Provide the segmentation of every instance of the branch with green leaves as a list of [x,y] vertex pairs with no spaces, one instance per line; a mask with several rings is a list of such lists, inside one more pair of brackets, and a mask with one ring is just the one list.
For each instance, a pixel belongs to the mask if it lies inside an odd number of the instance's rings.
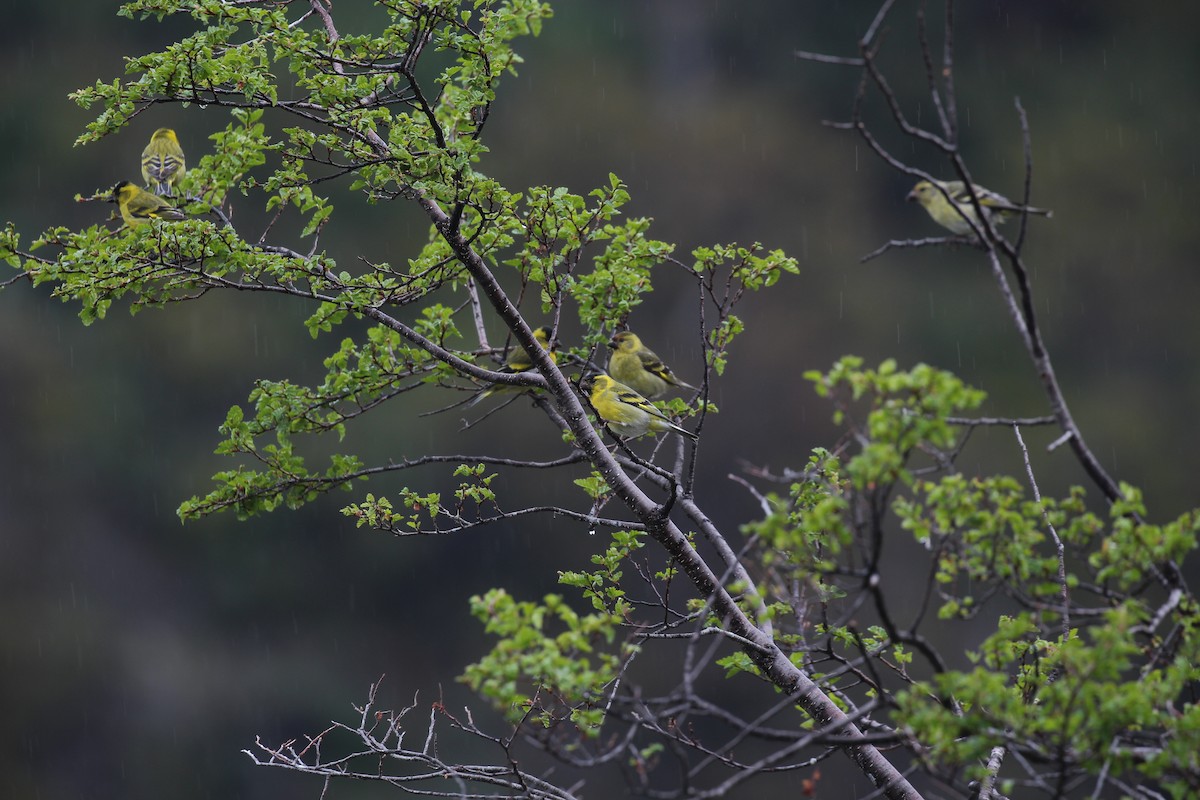
[[[724,243],[695,248],[688,258],[650,235],[651,219],[625,215],[630,193],[617,175],[584,195],[554,185],[512,191],[478,169],[496,88],[522,63],[515,43],[539,32],[550,8],[533,0],[383,2],[387,22],[379,32],[349,31],[324,0],[139,0],[122,7],[127,16],[192,15],[201,29],[163,51],[128,60],[130,78],[84,88],[74,98],[101,111],[79,142],[112,135],[161,104],[198,105],[228,118],[177,185],[183,221],[47,230],[25,250],[11,225],[0,231],[0,258],[37,284],[47,283],[90,324],[123,302],[133,311],[196,300],[216,292],[263,294],[305,307],[307,332],[316,340],[335,334],[319,384],[261,379],[221,425],[218,452],[237,462],[178,510],[184,520],[229,510],[244,518],[388,478],[403,485],[362,494],[342,509],[357,525],[396,536],[447,535],[542,514],[601,543],[589,569],[561,572],[563,591],[531,602],[497,589],[471,601],[495,643],[460,679],[507,715],[511,734],[494,738],[435,704],[430,719],[500,747],[498,764],[468,765],[404,742],[398,716],[364,707],[362,722],[321,732],[306,748],[262,747],[255,760],[322,776],[378,780],[422,792],[433,775],[453,777],[457,794],[477,786],[536,798],[576,795],[520,768],[517,748],[529,744],[579,768],[623,764],[633,788],[661,797],[720,796],[767,772],[797,772],[814,784],[827,757],[844,753],[885,798],[919,798],[913,774],[966,791],[970,779],[995,787],[1007,753],[1025,772],[1009,786],[1130,785],[1142,776],[1179,791],[1196,787],[1197,707],[1186,694],[1195,678],[1197,605],[1177,566],[1196,547],[1197,515],[1151,526],[1137,490],[1099,472],[1070,416],[1039,334],[1021,246],[1001,239],[974,188],[960,213],[970,234],[893,243],[905,247],[956,242],[983,251],[1051,400],[1050,413],[1109,502],[1107,516],[1089,512],[1081,489],[1061,499],[1042,497],[1019,430],[1048,418],[979,417],[983,394],[941,369],[846,359],[808,377],[846,435],[777,482],[763,469],[749,477],[784,488],[762,492],[742,477],[764,514],[731,532],[716,521],[725,497],[696,487],[707,431],[723,422],[710,398],[730,359],[730,345],[752,323],[735,313],[748,292],[770,290],[798,265],[778,249]],[[658,402],[657,411],[696,429],[699,439],[623,440],[611,446],[579,379],[605,367],[605,345],[633,321],[664,271],[695,294],[694,395]],[[350,436],[382,413],[425,397],[439,409],[501,389],[530,400],[494,413],[521,416],[522,429],[552,452],[535,458],[501,450],[433,453],[410,437],[370,464]],[[853,58],[815,57],[861,70],[849,126],[897,170],[932,180],[883,149],[861,113],[868,87],[875,87],[903,133],[945,155],[968,187],[972,184],[957,145],[951,29],[937,70],[920,15],[919,46],[941,128],[935,133],[911,124],[877,61],[881,32],[896,2],[884,2]],[[320,234],[354,203],[403,205],[424,215],[429,235],[413,252],[381,263],[323,250]],[[1015,429],[1034,495],[1012,476],[968,476],[960,466],[971,430],[1000,425]],[[965,655],[947,647],[938,628],[979,623],[1002,602],[1006,611],[982,645]],[[558,490],[554,502],[512,502],[500,487],[529,474]],[[642,674],[649,651],[678,653],[675,685],[659,691]],[[704,681],[716,672],[763,693],[753,714]],[[900,537],[923,569],[895,576]],[[344,733],[356,742],[332,757],[322,747]],[[404,774],[357,768],[373,761],[414,769]],[[1090,717],[1107,696],[1128,698]],[[500,423],[487,412],[471,426]]]
[[[102,109],[79,143],[110,135],[162,103],[226,109],[234,118],[178,184],[183,222],[122,228],[50,229],[25,253],[14,233],[5,238],[5,258],[39,282],[52,282],[59,297],[79,303],[85,322],[103,318],[115,302],[128,299],[133,309],[193,300],[214,291],[263,292],[310,305],[309,330],[316,337],[357,318],[369,322],[367,341],[345,340],[326,361],[326,380],[314,387],[262,380],[251,395],[253,413],[231,409],[218,451],[249,462],[218,474],[215,490],[180,507],[184,518],[232,508],[242,515],[301,505],[326,491],[390,472],[446,462],[419,454],[371,467],[352,452],[331,452],[327,469],[310,469],[297,441],[345,434],[348,428],[400,396],[487,384],[542,391],[538,402],[563,448],[555,467],[586,461],[601,484],[579,487],[584,512],[562,505],[544,509],[574,524],[645,532],[669,554],[676,583],[686,579],[729,638],[747,650],[771,681],[847,742],[845,749],[892,797],[910,796],[905,780],[777,647],[743,567],[725,555],[715,571],[682,527],[690,517],[714,545],[725,539],[691,498],[697,449],[665,467],[646,461],[623,443],[620,456],[609,452],[555,354],[540,347],[522,309],[535,302],[552,320],[552,341],[569,325],[583,328],[582,344],[565,350],[564,364],[592,364],[599,345],[628,320],[663,265],[682,266],[698,288],[705,397],[675,410],[696,414],[700,427],[715,408],[706,400],[710,370],[721,374],[731,341],[744,327],[732,310],[745,291],[769,287],[797,265],[780,252],[726,245],[696,250],[691,265],[674,260],[671,246],[648,237],[649,220],[620,217],[629,195],[617,177],[585,198],[558,187],[511,192],[475,168],[485,146],[481,135],[500,81],[521,62],[512,45],[518,37],[538,33],[550,9],[530,0],[382,4],[389,22],[379,34],[347,33],[323,3],[137,0],[121,9],[126,16],[192,15],[202,28],[166,50],[129,60],[130,80],[97,83],[73,96],[82,106]],[[504,510],[485,465],[525,469],[536,465],[486,453],[453,469],[461,480],[451,496],[401,488],[399,505],[373,494],[345,512],[381,530],[457,530],[538,510]],[[320,231],[334,220],[335,204],[320,191],[341,181],[369,203],[402,202],[416,206],[431,223],[427,246],[403,264],[375,263],[351,271],[318,246]],[[527,354],[533,369],[512,373],[475,363],[486,347],[484,314],[500,324]],[[239,195],[261,199],[268,218],[259,230],[248,230],[236,210]],[[306,246],[278,239],[282,221],[297,218]],[[480,346],[465,344],[458,315],[470,315]],[[593,619],[608,626],[622,622],[619,603]],[[595,510],[619,502],[628,518],[601,517]],[[530,630],[532,619],[518,618],[508,635]],[[411,323],[400,312],[412,304],[421,308]],[[600,678],[575,675],[583,690]],[[568,655],[562,664],[578,670],[581,659]]]

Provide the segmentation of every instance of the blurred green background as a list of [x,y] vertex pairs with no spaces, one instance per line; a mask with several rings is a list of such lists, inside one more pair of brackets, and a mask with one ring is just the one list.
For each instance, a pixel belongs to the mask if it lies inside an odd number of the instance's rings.
[[[336,510],[366,489],[241,524],[227,515],[182,527],[173,510],[231,464],[211,454],[227,407],[244,401],[255,377],[312,380],[337,339],[311,340],[300,323],[310,310],[259,297],[218,297],[130,317],[122,307],[88,329],[44,287],[21,284],[0,295],[0,701],[6,745],[0,753],[0,796],[47,800],[317,797],[318,781],[254,767],[238,750],[323,730],[331,719],[350,721],[370,682],[387,673],[381,697],[388,707],[444,695],[454,709],[469,699],[452,679],[485,645],[465,598],[499,584],[530,598],[554,589],[556,569],[582,567],[599,541],[545,520],[448,539],[397,540],[353,528]],[[722,410],[706,430],[701,486],[717,519],[730,530],[756,512],[756,502],[724,477],[744,460],[776,469],[801,465],[813,446],[832,444],[837,432],[801,375],[847,353],[948,367],[990,393],[989,414],[1045,414],[1041,392],[985,265],[974,251],[920,250],[857,263],[886,240],[940,233],[919,208],[902,202],[912,180],[894,173],[853,136],[820,124],[847,116],[857,72],[795,60],[795,48],[851,54],[872,4],[631,2],[560,3],[541,37],[518,46],[528,61],[501,89],[485,136],[492,150],[481,167],[513,188],[550,183],[584,194],[614,172],[631,186],[631,214],[654,216],[653,234],[687,251],[703,243],[760,241],[798,257],[803,272],[741,307],[748,326],[713,397]],[[1027,249],[1044,332],[1069,403],[1097,455],[1116,476],[1145,488],[1152,518],[1164,519],[1196,504],[1200,435],[1193,407],[1200,390],[1196,133],[1200,69],[1197,5],[1025,0],[958,5],[958,80],[964,154],[981,184],[1019,196],[1024,168],[1014,95],[1029,112],[1035,164],[1034,203],[1055,209],[1053,221],[1032,220]],[[123,57],[156,49],[192,29],[191,21],[135,22],[115,17],[115,3],[2,1],[0,101],[0,219],[13,220],[29,242],[45,227],[91,225],[111,210],[71,198],[137,175],[137,157],[153,128],[175,126],[191,159],[228,120],[218,109],[156,107],[98,145],[70,146],[90,117],[65,97],[74,88],[123,74]],[[377,460],[429,452],[554,452],[554,436],[542,423],[520,432],[529,410],[519,402],[467,433],[454,414],[417,422],[414,414],[443,404],[429,395],[401,399],[355,438]],[[342,263],[410,256],[427,233],[411,209],[367,206],[343,187],[321,246]],[[668,269],[632,323],[688,381],[699,375],[691,293]],[[930,117],[909,9],[894,14],[883,57],[913,118]],[[1085,480],[1066,447],[1046,455],[1049,432],[1028,432],[1043,493]],[[979,433],[961,463],[965,470],[1017,470],[1021,457],[1008,431]],[[567,490],[511,479],[502,486],[514,500],[575,502]],[[951,177],[938,156],[879,129],[889,147],[934,174]],[[332,7],[344,33],[380,18],[366,3],[339,0]],[[330,797],[383,796],[382,789],[346,786]],[[416,487],[445,485],[443,473],[413,477]],[[235,211],[252,222],[260,211],[243,198]],[[384,480],[368,488],[385,494],[399,484]]]

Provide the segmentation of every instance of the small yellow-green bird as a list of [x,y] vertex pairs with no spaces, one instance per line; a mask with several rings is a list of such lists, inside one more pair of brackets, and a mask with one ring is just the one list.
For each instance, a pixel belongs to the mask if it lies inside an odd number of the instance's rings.
[[696,388],[678,379],[671,369],[631,331],[615,333],[608,345],[612,350],[608,364],[608,373],[614,378],[648,399],[658,398],[672,387],[688,390]]
[[[515,374],[532,369],[534,365],[530,354],[526,352],[524,348],[518,345],[514,347],[507,357],[505,364],[498,372]],[[465,404],[464,408],[470,408],[485,398],[500,393],[512,393],[526,391],[531,387],[503,384],[495,384],[481,392]],[[550,340],[551,330],[547,325],[532,330],[534,338],[544,350],[548,350],[551,361],[556,361],[556,354],[550,347]]]
[[[958,235],[973,235],[971,223],[978,225],[979,220],[964,183],[960,181],[938,182],[923,181],[917,183],[907,196],[906,200],[918,202],[928,213],[934,221]],[[974,190],[980,206],[993,225],[1002,223],[1009,217],[1017,215],[1023,212],[1048,217],[1052,216],[1051,210],[1019,205],[988,189],[975,185]]]
[[158,194],[170,196],[173,188],[186,172],[184,154],[174,130],[167,128],[159,128],[152,135],[141,156],[141,172],[145,185]]
[[696,434],[683,428],[672,421],[647,399],[629,387],[604,374],[595,374],[584,377],[580,384],[581,389],[588,393],[591,404],[597,413],[608,425],[613,432],[622,437],[635,438],[651,432],[673,431],[694,440],[698,438]]
[[132,228],[143,224],[152,219],[170,220],[175,221],[185,219],[185,215],[169,203],[155,194],[146,191],[126,180],[114,185],[110,201],[117,203],[122,217],[126,225]]

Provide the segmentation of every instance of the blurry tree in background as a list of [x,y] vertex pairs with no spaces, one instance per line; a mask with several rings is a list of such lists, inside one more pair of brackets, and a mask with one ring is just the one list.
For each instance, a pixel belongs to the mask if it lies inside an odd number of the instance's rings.
[[[439,796],[582,797],[594,770],[620,771],[631,791],[653,797],[736,796],[780,773],[796,775],[804,796],[961,797],[1189,797],[1200,791],[1197,604],[1182,571],[1200,523],[1193,512],[1154,524],[1137,489],[1112,477],[1073,418],[1043,337],[1024,249],[1031,188],[1037,185],[1024,109],[1013,110],[1025,139],[1025,193],[1012,205],[1012,239],[1003,238],[981,192],[965,188],[956,236],[892,241],[865,257],[885,258],[895,249],[968,249],[986,263],[1047,399],[1045,416],[978,416],[985,395],[944,370],[848,357],[808,377],[846,435],[777,472],[751,460],[724,487],[697,486],[708,431],[772,425],[720,413],[711,396],[731,362],[730,345],[755,320],[737,316],[736,305],[798,271],[795,260],[762,244],[700,246],[685,257],[650,235],[650,220],[624,213],[631,196],[618,175],[584,196],[550,185],[512,191],[479,170],[498,87],[520,65],[517,42],[540,31],[551,10],[535,0],[385,3],[378,30],[347,29],[326,2],[138,0],[125,6],[127,16],[192,15],[201,28],[163,51],[132,60],[132,81],[98,82],[75,99],[102,109],[81,141],[100,140],[161,103],[197,105],[224,122],[209,152],[191,151],[175,200],[190,215],[184,222],[48,230],[26,249],[12,224],[4,230],[0,253],[26,278],[80,304],[85,323],[104,317],[115,302],[158,307],[221,292],[268,296],[304,306],[312,337],[332,341],[320,381],[257,380],[246,408],[229,410],[217,452],[237,459],[209,493],[179,507],[184,520],[231,510],[241,518],[304,505],[335,489],[360,493],[342,512],[362,526],[403,538],[463,536],[480,527],[547,516],[555,530],[590,533],[591,568],[560,571],[561,592],[530,601],[498,587],[469,601],[496,644],[458,678],[503,715],[503,720],[420,701],[394,710],[381,705],[374,687],[358,718],[247,751],[255,761],[326,778],[377,781]],[[952,2],[930,19],[917,3],[905,58],[883,61],[884,33],[901,14],[889,0],[861,35],[855,54],[799,53],[856,76],[846,129],[900,174],[936,181],[895,153],[929,147],[967,188],[974,183],[960,144]],[[694,316],[673,341],[702,355],[676,372],[700,388],[659,405],[699,438],[612,439],[578,386],[584,374],[605,368],[611,336],[637,323],[644,296],[664,273],[689,296]],[[423,249],[383,260],[321,248],[340,216],[323,187],[344,182],[372,205],[421,215],[430,232]],[[360,424],[416,393],[434,396],[442,414],[462,409],[475,432],[512,425],[520,435],[476,452],[415,436],[423,419],[392,420],[394,441],[356,439]],[[1022,431],[1053,425],[1056,446],[1071,448],[1102,504],[1075,486],[1059,499],[1040,494],[1039,467]],[[1024,468],[1012,474],[973,474],[958,465],[976,429],[1009,431]],[[732,493],[751,498],[761,513],[732,528],[718,521]],[[932,112],[915,118],[894,84],[923,81]],[[954,629],[985,624],[990,635],[968,651]],[[525,482],[541,500],[512,502],[502,487]],[[430,492],[420,474],[439,471],[451,490]],[[262,224],[243,221],[242,205],[266,208]],[[446,580],[434,606],[462,602]],[[465,405],[490,385],[517,390]],[[921,573],[892,553],[919,550]],[[523,350],[532,369],[503,370]],[[534,338],[537,326],[549,326],[551,350]]]

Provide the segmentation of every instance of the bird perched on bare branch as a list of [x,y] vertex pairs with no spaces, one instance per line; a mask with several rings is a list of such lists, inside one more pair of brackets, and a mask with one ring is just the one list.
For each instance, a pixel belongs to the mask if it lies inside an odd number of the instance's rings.
[[[962,181],[932,182],[923,180],[917,183],[907,196],[906,200],[918,202],[928,213],[934,221],[958,235],[973,235],[972,223],[979,224],[979,218],[965,185]],[[1002,223],[1009,217],[1024,213],[1052,217],[1052,210],[1019,205],[998,194],[975,184],[974,191],[980,207],[993,225]]]

